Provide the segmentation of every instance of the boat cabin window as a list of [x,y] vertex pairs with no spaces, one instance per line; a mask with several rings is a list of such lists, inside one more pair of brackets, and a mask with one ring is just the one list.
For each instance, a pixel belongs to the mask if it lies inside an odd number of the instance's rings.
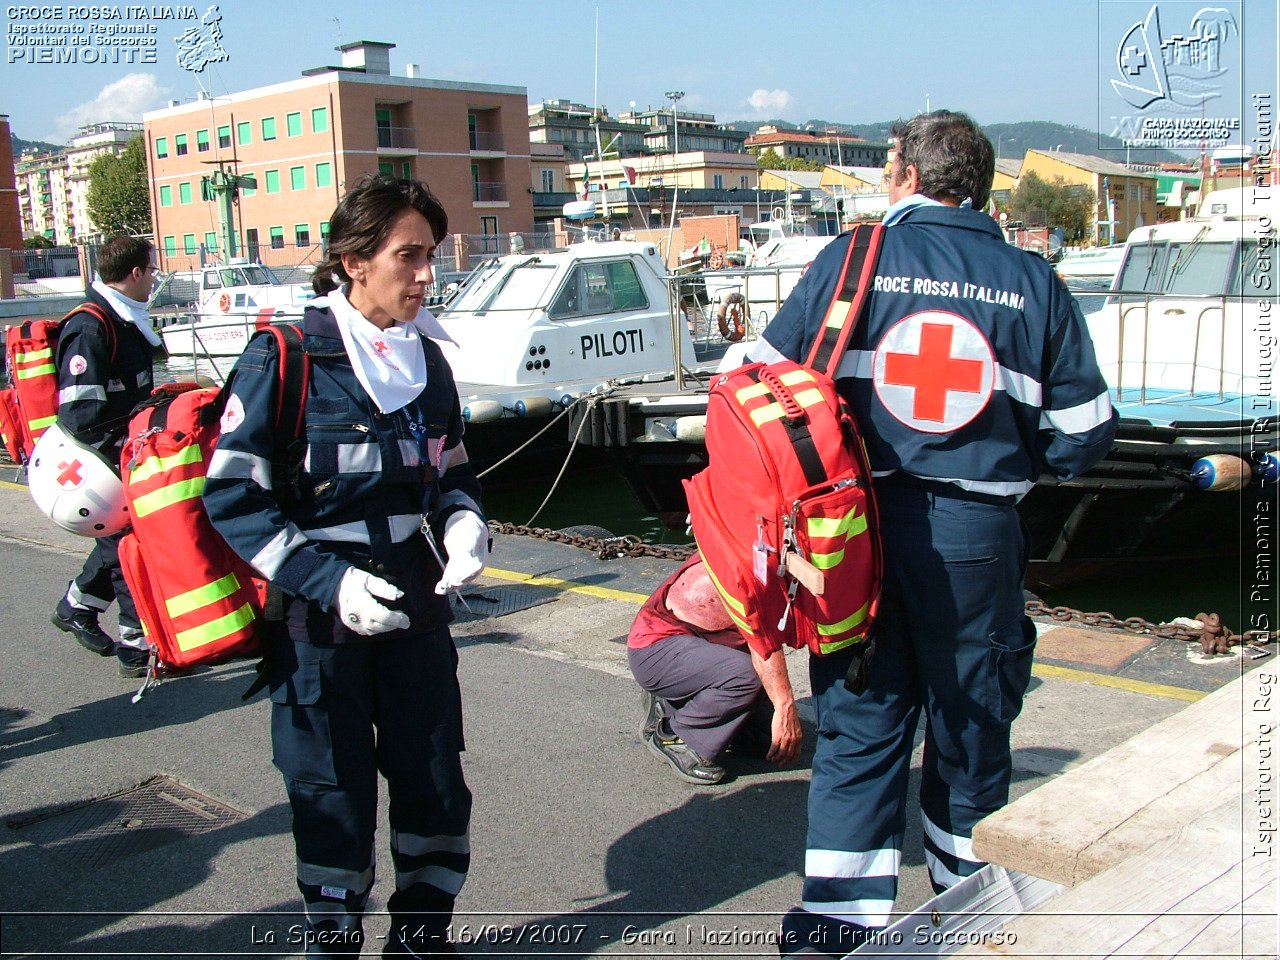
[[1264,248],[1258,241],[1246,241],[1243,246],[1238,268],[1233,271],[1231,292],[1249,297],[1272,297],[1276,289],[1277,279],[1275,275],[1275,253],[1276,245],[1273,237]]
[[1128,251],[1114,288],[1127,293],[1148,293],[1194,295],[1219,295],[1230,290],[1229,279],[1237,245],[1230,242],[1188,241],[1133,244]]
[[563,319],[647,308],[649,304],[633,263],[629,260],[577,264],[554,300],[548,314],[551,319]]

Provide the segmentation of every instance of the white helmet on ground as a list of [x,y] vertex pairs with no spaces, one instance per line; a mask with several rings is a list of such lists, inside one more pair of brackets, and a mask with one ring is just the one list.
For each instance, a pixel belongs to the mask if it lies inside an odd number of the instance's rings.
[[92,448],[77,440],[55,422],[45,430],[34,447],[28,467],[28,483],[31,494],[39,509],[60,527],[74,534],[90,537],[110,536],[123,530],[129,522],[123,484],[105,457]]

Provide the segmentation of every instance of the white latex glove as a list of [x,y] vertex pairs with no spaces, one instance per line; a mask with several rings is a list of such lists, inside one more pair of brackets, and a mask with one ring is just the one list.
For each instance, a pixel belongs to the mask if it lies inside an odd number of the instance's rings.
[[387,581],[353,567],[347,570],[339,584],[337,599],[337,611],[343,625],[354,632],[363,636],[371,636],[397,629],[407,628],[410,624],[408,616],[400,611],[391,610],[378,601],[382,599],[395,601],[403,596],[403,591]]
[[435,594],[443,595],[448,590],[458,588],[476,579],[482,571],[488,558],[489,531],[486,523],[475,513],[469,510],[458,510],[449,516],[444,525],[443,545],[447,558],[441,578],[435,588]]

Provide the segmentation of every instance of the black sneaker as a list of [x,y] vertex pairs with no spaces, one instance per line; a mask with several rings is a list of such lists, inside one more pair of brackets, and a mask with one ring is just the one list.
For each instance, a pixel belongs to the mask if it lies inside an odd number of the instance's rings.
[[101,656],[110,656],[115,650],[116,642],[99,627],[97,613],[75,610],[64,600],[59,602],[50,618],[53,625],[60,630],[71,633],[79,644],[86,649]]
[[661,721],[665,716],[665,702],[659,697],[647,691],[642,691],[641,704],[644,715],[639,735],[642,742],[648,742],[653,735]]
[[121,645],[115,651],[118,660],[120,676],[124,678],[141,678],[147,675],[149,659],[149,651]]
[[657,756],[669,763],[677,777],[690,784],[710,785],[719,783],[726,776],[726,771],[718,765],[704,759],[677,735],[664,733],[662,723],[647,740],[648,748]]

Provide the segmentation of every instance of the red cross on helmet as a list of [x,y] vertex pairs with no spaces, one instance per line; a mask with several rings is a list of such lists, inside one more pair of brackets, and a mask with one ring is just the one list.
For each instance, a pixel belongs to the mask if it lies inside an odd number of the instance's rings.
[[76,439],[55,422],[42,434],[33,450],[28,467],[28,483],[31,494],[39,509],[62,529],[81,536],[100,537],[116,534],[128,525],[129,519],[122,482],[106,459],[99,452]]

